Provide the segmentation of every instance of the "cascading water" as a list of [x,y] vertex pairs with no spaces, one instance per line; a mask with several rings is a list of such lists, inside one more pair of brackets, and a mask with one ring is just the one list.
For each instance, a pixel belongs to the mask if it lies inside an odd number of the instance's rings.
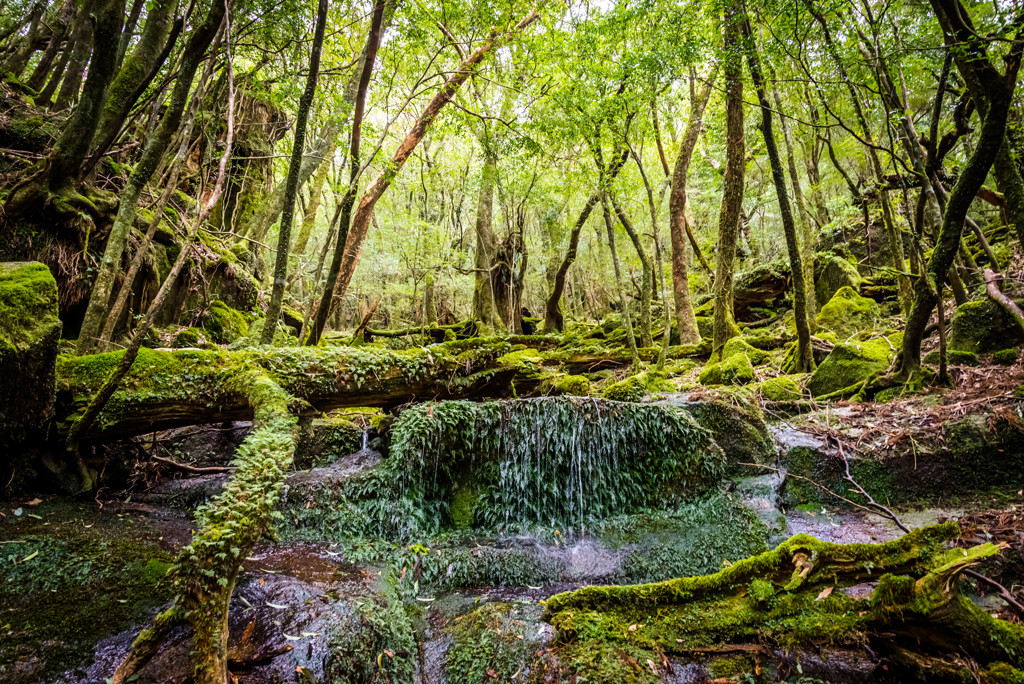
[[482,403],[459,401],[417,406],[404,412],[394,424],[390,462],[398,480],[400,499],[423,502],[423,509],[434,509],[457,525],[507,529],[536,525],[581,529],[589,521],[688,499],[705,490],[723,474],[723,456],[706,433],[685,412],[674,407],[615,402],[589,398],[541,398]]

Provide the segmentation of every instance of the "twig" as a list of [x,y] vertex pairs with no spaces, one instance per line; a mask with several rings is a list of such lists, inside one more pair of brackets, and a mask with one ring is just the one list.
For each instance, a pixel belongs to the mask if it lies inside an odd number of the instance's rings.
[[892,510],[885,506],[876,502],[852,476],[850,472],[849,462],[845,454],[842,443],[840,440],[833,437],[838,447],[839,454],[844,463],[845,475],[844,479],[854,487],[855,491],[862,495],[867,501],[869,506],[887,517],[900,528],[903,532],[908,533],[911,531],[899,518]]
[[965,569],[964,574],[989,585],[998,591],[1002,599],[1015,609],[1020,615],[1024,616],[1024,607],[1010,592],[1005,586],[995,580],[970,569]]
[[186,472],[204,474],[229,472],[235,468],[231,466],[217,467],[197,467],[177,462],[170,459],[152,455],[150,458],[155,461]]

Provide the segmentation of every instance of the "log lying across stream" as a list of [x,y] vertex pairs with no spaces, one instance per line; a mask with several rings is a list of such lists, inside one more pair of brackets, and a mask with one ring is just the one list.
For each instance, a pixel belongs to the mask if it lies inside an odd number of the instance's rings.
[[[371,347],[308,347],[247,349],[235,351],[196,349],[170,350],[143,349],[130,372],[83,440],[113,440],[186,425],[252,418],[252,406],[235,380],[248,370],[266,372],[296,400],[291,413],[298,415],[347,407],[393,407],[413,401],[437,399],[490,398],[544,394],[550,390],[551,381],[565,372],[575,373],[630,364],[627,352],[553,351],[551,338],[521,336],[508,339],[475,339],[398,351]],[[121,352],[79,357],[61,357],[58,362],[58,432],[65,432],[117,364]],[[699,354],[701,349],[678,347],[677,355]]]

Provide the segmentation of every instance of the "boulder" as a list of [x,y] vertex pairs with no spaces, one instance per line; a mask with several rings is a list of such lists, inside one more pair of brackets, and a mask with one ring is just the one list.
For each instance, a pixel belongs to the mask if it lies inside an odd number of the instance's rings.
[[58,299],[56,282],[46,265],[34,262],[0,262],[0,399],[0,449],[12,449],[43,430],[53,416],[56,389],[55,369],[61,325],[58,315]]
[[701,384],[710,386],[719,385],[746,385],[754,380],[754,368],[749,358],[741,353],[717,362],[713,362],[714,356],[700,373],[698,380]]
[[861,296],[852,288],[847,285],[836,291],[821,309],[816,319],[819,327],[836,333],[841,340],[863,330],[872,328],[880,314],[877,303],[870,299]]
[[865,342],[843,343],[837,344],[813,374],[808,384],[808,388],[815,397],[822,396],[851,387],[888,368],[895,349],[900,347],[885,338],[878,338]]
[[968,302],[958,307],[951,320],[951,330],[948,346],[950,350],[977,353],[993,352],[1024,343],[1024,334],[1014,320],[994,302],[987,298],[983,300]]
[[855,265],[845,259],[830,253],[818,254],[815,272],[815,293],[818,303],[828,302],[841,288],[848,287],[858,291],[862,279]]

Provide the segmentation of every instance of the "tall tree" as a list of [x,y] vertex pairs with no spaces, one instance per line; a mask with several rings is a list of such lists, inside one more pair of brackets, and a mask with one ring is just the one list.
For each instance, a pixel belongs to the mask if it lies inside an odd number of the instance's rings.
[[327,0],[320,0],[319,4],[306,84],[298,106],[293,146],[285,194],[285,199],[279,231],[272,294],[268,307],[261,337],[262,344],[271,344],[281,315],[284,293],[287,281],[288,258],[290,253],[291,233],[300,170],[304,150],[306,129],[309,113],[315,93],[318,79],[328,6]]

